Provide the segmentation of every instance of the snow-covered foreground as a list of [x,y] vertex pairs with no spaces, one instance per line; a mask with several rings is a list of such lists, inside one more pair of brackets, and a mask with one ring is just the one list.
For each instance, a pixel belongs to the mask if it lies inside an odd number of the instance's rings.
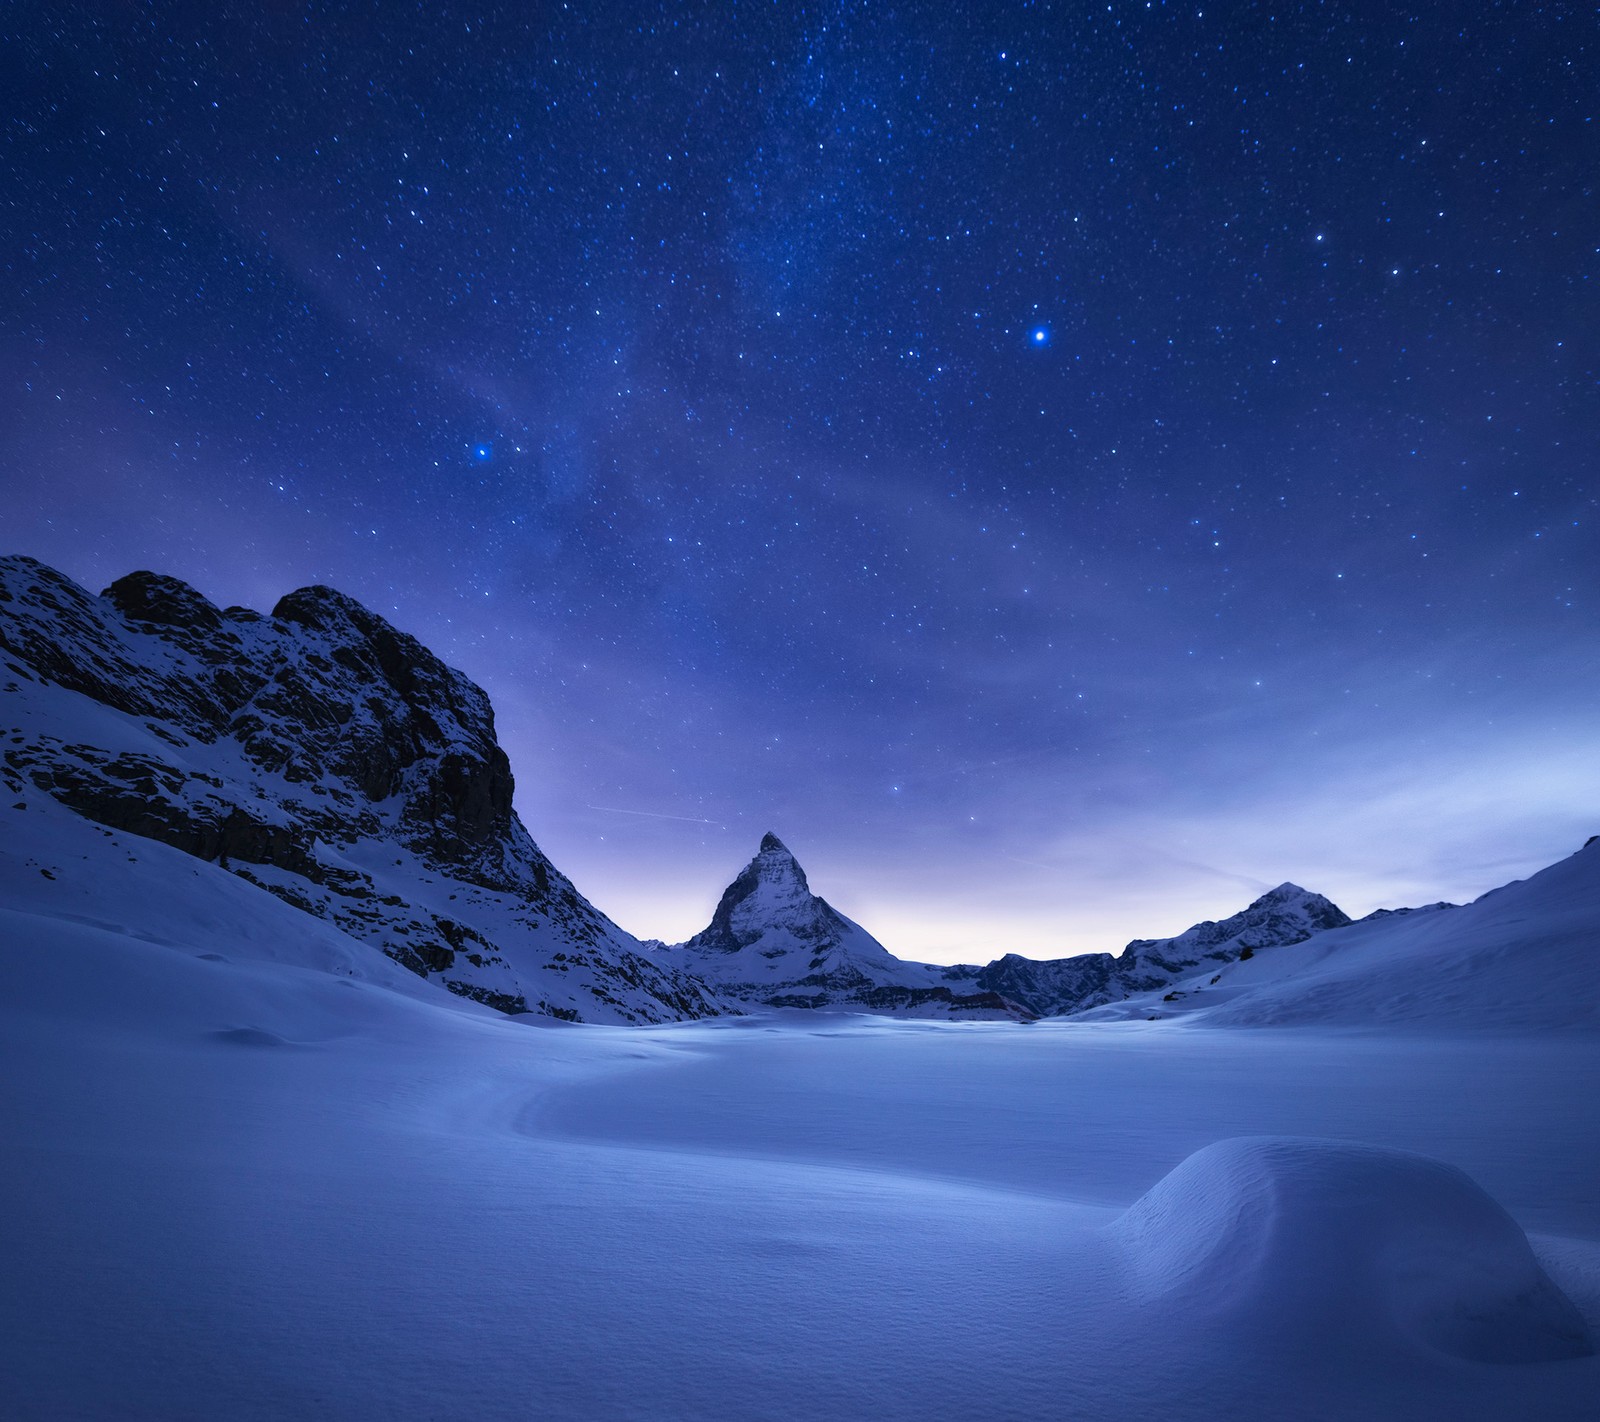
[[528,1024],[445,998],[360,945],[214,868],[143,840],[109,837],[124,853],[80,861],[77,825],[55,819],[23,848],[0,841],[3,1103],[0,1107],[0,1360],[7,1417],[104,1419],[885,1418],[1593,1418],[1600,1376],[1577,1319],[1523,1249],[1520,1232],[1462,1176],[1395,1153],[1251,1141],[1181,1162],[1219,1140],[1285,1132],[1415,1151],[1462,1168],[1528,1230],[1552,1279],[1600,1330],[1600,1050],[1592,1037],[1448,1039],[1131,1024],[941,1024],[808,1014],[640,1029]]

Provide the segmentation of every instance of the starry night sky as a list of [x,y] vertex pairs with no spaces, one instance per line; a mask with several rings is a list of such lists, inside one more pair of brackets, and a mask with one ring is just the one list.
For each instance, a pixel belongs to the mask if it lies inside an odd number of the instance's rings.
[[491,691],[532,833],[596,903],[642,936],[687,936],[768,828],[794,847],[818,889],[903,955],[958,959],[1099,949],[1227,913],[1289,877],[1350,909],[1476,893],[1569,851],[1600,826],[1600,549],[1595,440],[1600,406],[1600,28],[1591,7],[1529,4],[721,4],[717,5],[70,4],[1,10],[0,524],[5,542],[97,588],[135,566],[176,573],[215,599],[265,608],[292,586],[331,582],[410,629]]

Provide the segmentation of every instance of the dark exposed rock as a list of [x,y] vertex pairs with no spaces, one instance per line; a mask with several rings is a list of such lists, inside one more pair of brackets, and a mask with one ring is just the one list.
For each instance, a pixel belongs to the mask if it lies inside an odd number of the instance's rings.
[[1064,1002],[1081,1003],[1104,999],[1111,988],[1116,960],[1111,954],[1097,953],[1058,960],[1037,961],[1009,953],[974,972],[974,981],[979,987],[1019,1003],[1036,1015],[1050,1015],[1058,1011]]
[[140,570],[113,582],[101,595],[130,620],[203,632],[216,631],[223,618],[214,605],[186,583],[168,576]]
[[859,999],[862,1005],[874,1010],[904,1010],[936,1005],[947,1007],[954,1014],[971,1014],[986,1012],[1028,1021],[1037,1015],[1014,1000],[998,992],[956,993],[946,986],[926,988],[904,988],[888,985],[864,990]]
[[99,824],[154,839],[200,858],[213,861],[234,859],[257,864],[275,865],[309,877],[317,869],[307,847],[307,836],[292,827],[266,822],[215,794],[220,785],[213,777],[185,776],[164,763],[132,755],[102,757],[85,747],[75,747],[73,758],[35,759],[17,751],[6,752],[6,764],[23,769],[35,786]]
[[455,962],[455,954],[452,950],[441,945],[426,943],[410,945],[412,950],[424,966],[425,973],[443,973],[449,970]]
[[[99,598],[34,559],[0,557],[0,679],[6,695],[48,708],[5,747],[4,776],[14,794],[27,786],[116,831],[137,834],[231,869],[271,893],[380,946],[395,960],[464,996],[522,1013],[554,946],[578,951],[557,976],[584,986],[611,1021],[673,1020],[730,1010],[707,986],[639,954],[634,940],[586,901],[539,850],[513,811],[514,782],[485,692],[418,642],[346,595],[325,587],[305,587],[282,598],[269,617],[239,607],[222,611],[178,579],[140,571],[113,582]],[[69,745],[54,736],[49,697],[73,694],[132,721],[102,716],[99,742]],[[439,920],[412,898],[436,875],[453,883],[451,917]],[[343,856],[380,842],[390,848],[382,870],[350,865]],[[560,1008],[560,994],[541,988],[533,999]]]

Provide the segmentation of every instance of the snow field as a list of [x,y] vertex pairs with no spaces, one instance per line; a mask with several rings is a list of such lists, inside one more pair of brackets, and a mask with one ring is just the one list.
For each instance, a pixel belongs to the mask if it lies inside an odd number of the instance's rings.
[[[1558,1295],[1538,1278],[1541,1262],[1594,1329],[1600,1322],[1600,1145],[1593,1122],[1600,1063],[1592,1038],[1406,1038],[1317,1031],[1225,1031],[1164,1024],[937,1024],[812,1014],[636,1029],[534,1025],[445,997],[356,942],[216,869],[155,844],[103,833],[64,814],[0,837],[0,1141],[0,1367],[8,1416],[23,1419],[761,1419],[1301,1418],[1592,1419],[1600,1371]],[[1259,1134],[1329,1137],[1334,1143],[1238,1141]]]

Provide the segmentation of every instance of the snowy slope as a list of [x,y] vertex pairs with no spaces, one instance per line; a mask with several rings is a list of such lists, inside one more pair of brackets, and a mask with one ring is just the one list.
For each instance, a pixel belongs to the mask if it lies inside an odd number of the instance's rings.
[[1174,984],[1172,999],[1153,992],[1084,1017],[1179,1015],[1219,1025],[1307,1025],[1384,1026],[1477,1031],[1600,1029],[1600,842],[1597,838],[1575,854],[1527,879],[1501,887],[1462,907],[1443,905],[1373,917],[1227,966],[1214,973],[1202,970]]
[[381,950],[402,965],[451,991],[501,1008],[604,1022],[676,1021],[731,1010],[703,985],[655,962],[576,891],[535,845],[511,808],[513,781],[483,692],[412,639],[331,588],[306,588],[283,598],[269,617],[239,607],[220,611],[184,583],[144,572],[120,580],[98,597],[29,558],[0,558],[0,783],[16,806],[64,806],[91,821],[178,848]]
[[[1600,1220],[1596,1034],[1482,1038],[1117,1024],[903,1021],[799,1011],[621,1029],[506,1017],[405,970],[358,936],[183,848],[94,822],[29,783],[0,806],[0,1412],[9,1418],[203,1422],[334,1416],[346,1422],[756,1418],[960,1422],[1070,1416],[1113,1422],[1373,1418],[1377,1422],[1588,1422],[1600,1387]],[[1592,882],[1576,874],[1537,895],[1539,924],[1593,918]],[[1539,879],[1498,894],[1513,920]],[[1273,948],[1225,971],[1249,971],[1297,948]],[[1474,910],[1389,919],[1398,929]]]
[[952,991],[940,968],[899,960],[861,927],[811,892],[805,873],[785,845],[769,832],[751,861],[724,892],[708,928],[665,953],[724,992],[745,1001],[779,1007],[855,1007],[902,1014],[974,1017],[1024,1017],[1030,1014],[988,989]]
[[1285,882],[1257,899],[1240,912],[1220,921],[1204,921],[1171,938],[1131,941],[1120,955],[1086,954],[1058,960],[1032,960],[1011,953],[981,968],[967,965],[943,970],[947,980],[969,982],[1023,1004],[1039,1016],[1071,1014],[1166,988],[1204,968],[1211,970],[1261,949],[1299,942],[1351,920],[1326,897]]
[[199,858],[44,804],[0,825],[0,1132],[0,1412],[30,1422],[268,1422],[303,1416],[366,1422],[749,1418],[964,1422],[1072,1416],[1111,1422],[1375,1418],[1375,1422],[1587,1422],[1600,1386],[1600,1216],[1591,1187],[1600,1162],[1590,1111],[1600,1072],[1590,1038],[1465,1044],[1297,1032],[1176,1031],[1168,1026],[917,1022],[799,1013],[621,1030],[549,1021],[539,1031],[432,987],[357,941]]

